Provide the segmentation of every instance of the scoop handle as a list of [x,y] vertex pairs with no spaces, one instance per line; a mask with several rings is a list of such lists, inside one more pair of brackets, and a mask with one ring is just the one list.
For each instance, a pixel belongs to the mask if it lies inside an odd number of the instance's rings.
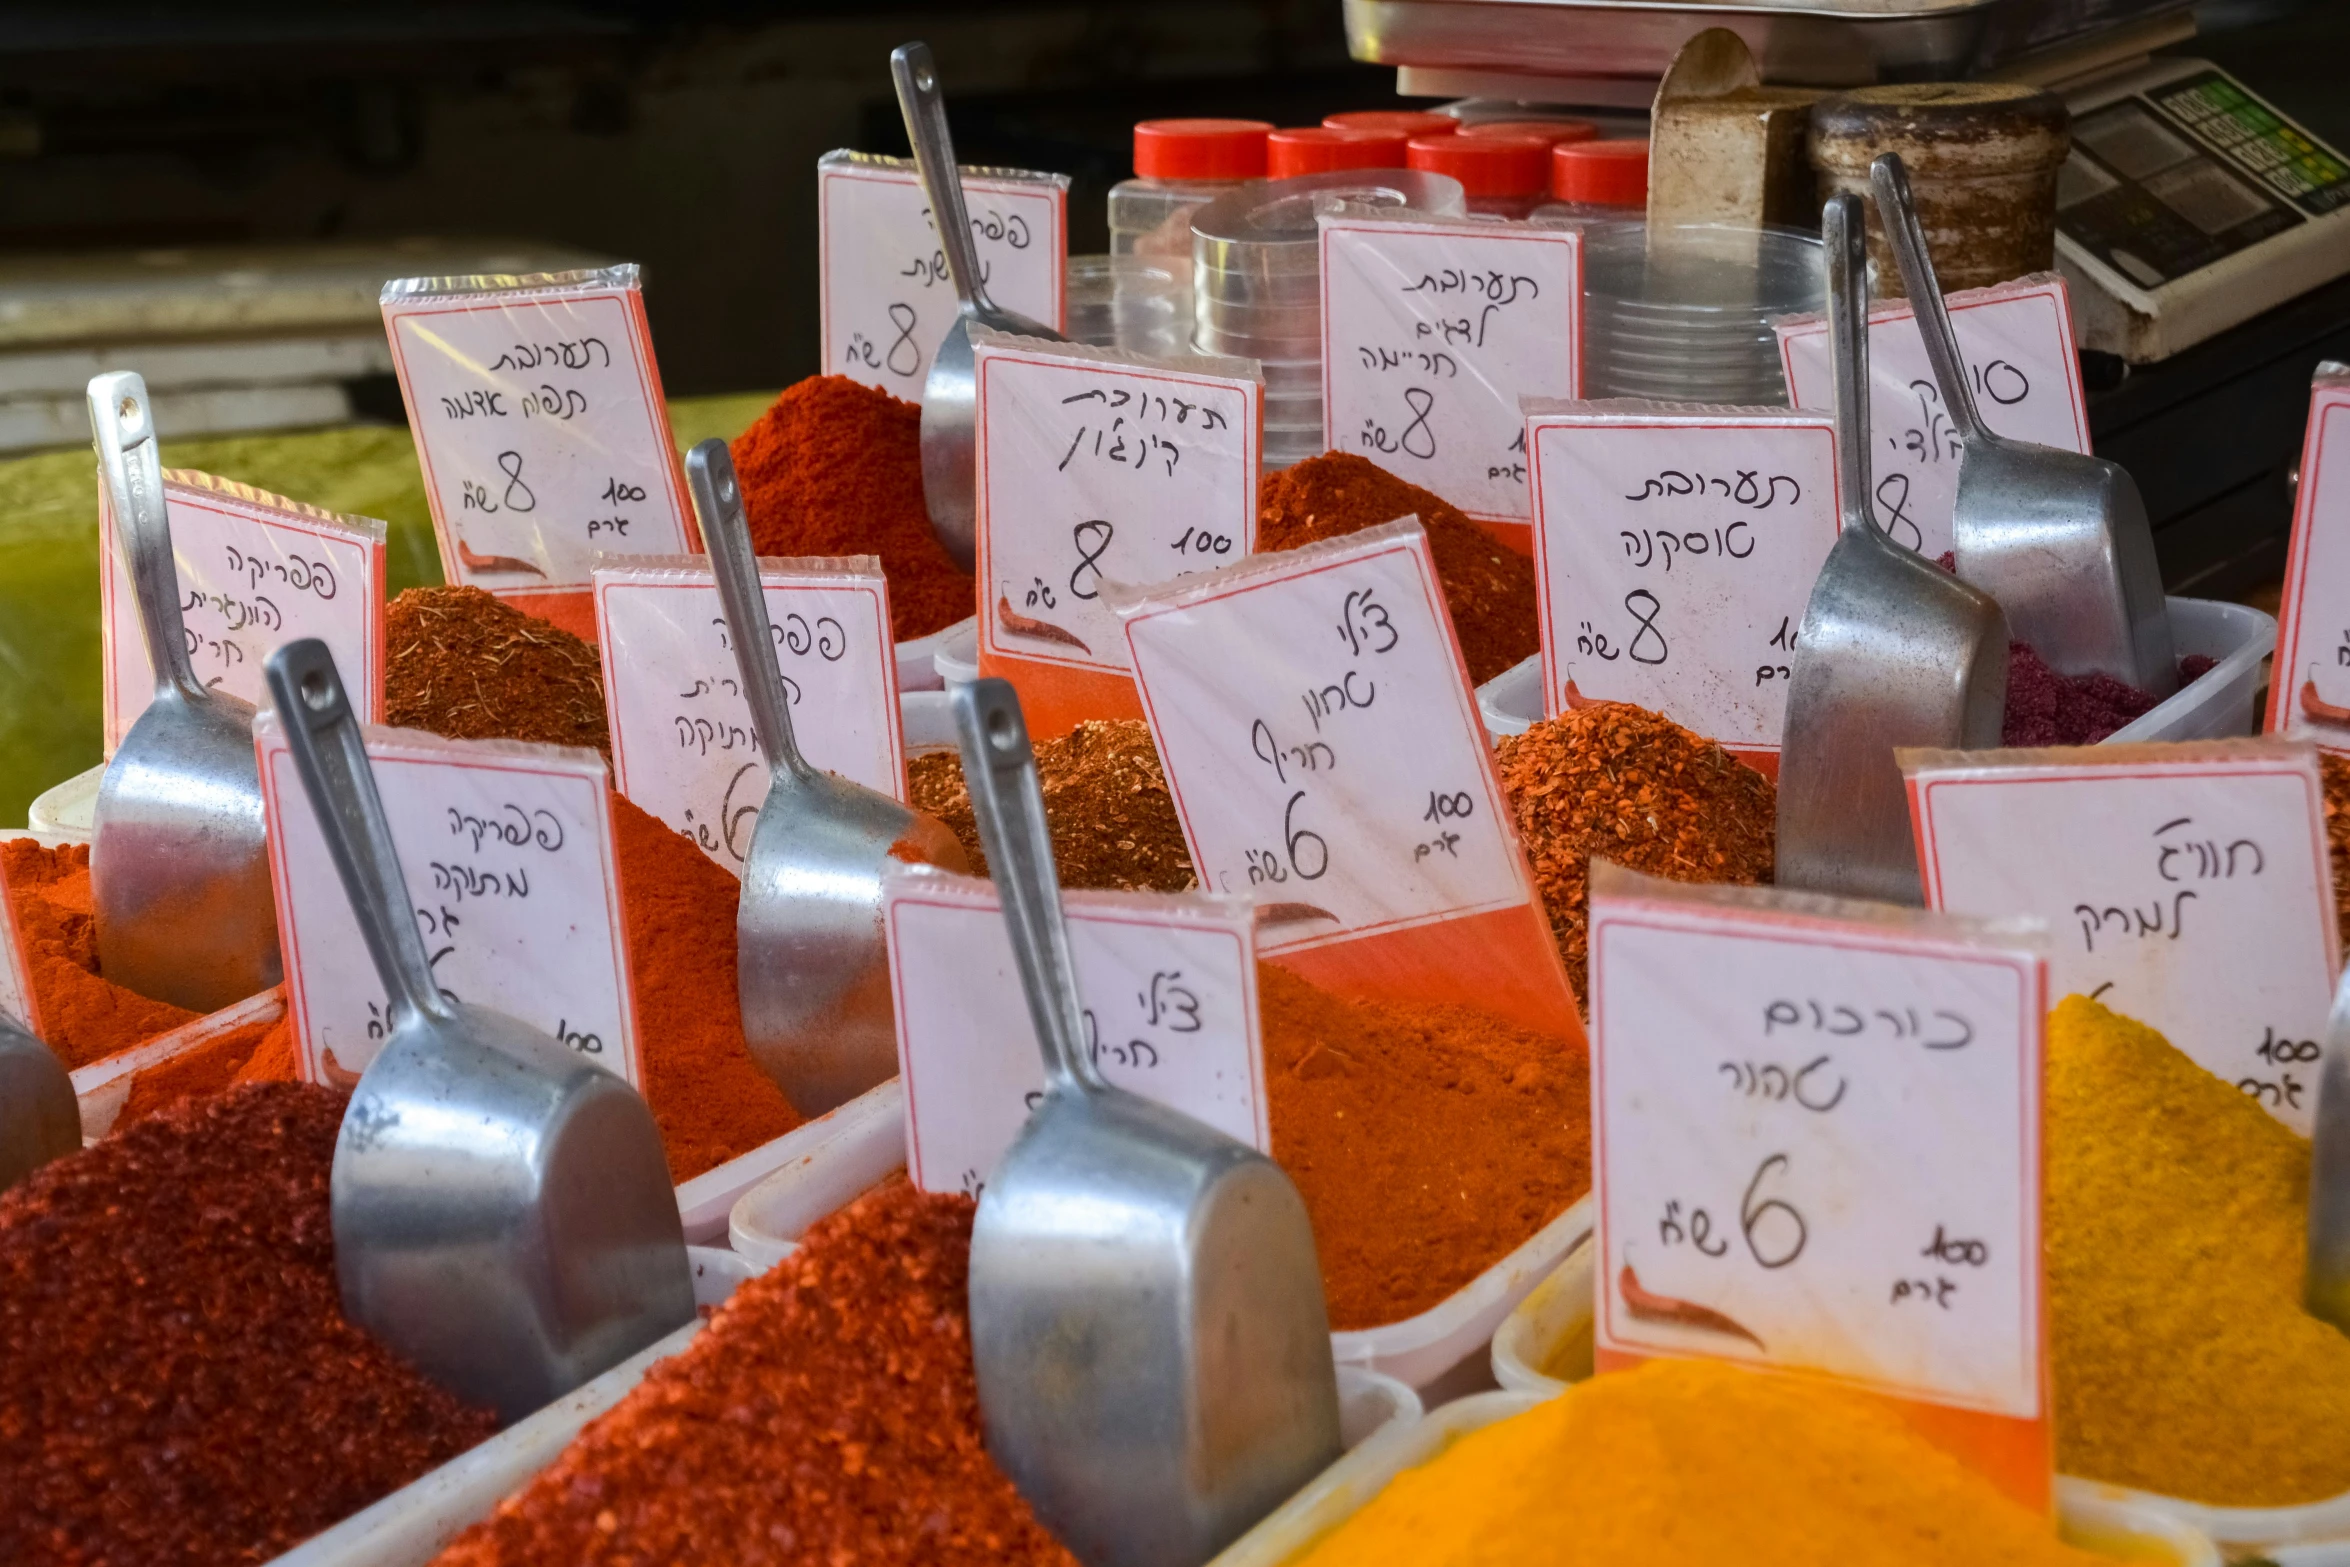
[[784,682],[773,652],[774,642],[740,486],[726,441],[713,437],[696,445],[686,458],[688,482],[710,559],[755,731],[774,776],[805,777],[810,768],[796,744]]
[[1017,695],[1010,683],[991,676],[954,688],[952,698],[966,782],[990,870],[998,890],[1051,1089],[1090,1089],[1105,1086],[1083,1045],[1083,1007],[1078,995],[1035,758]]
[[1831,197],[1822,210],[1823,258],[1826,269],[1831,378],[1837,430],[1837,453],[1842,525],[1845,531],[1866,528],[1866,536],[1884,538],[1873,516],[1867,315],[1868,293],[1863,210],[1858,196],[1847,193]]
[[443,1021],[452,1016],[432,973],[381,799],[364,747],[362,731],[326,642],[306,637],[282,645],[265,660],[265,678],[299,774],[379,976],[392,1002],[395,1019],[403,1007]]
[[1878,209],[1947,411],[1962,442],[1975,442],[1991,436],[1982,420],[1933,265],[1903,163],[1897,154],[1885,153],[1872,162],[1871,177]]
[[899,46],[891,55],[892,74],[907,132],[963,313],[994,309],[983,282],[938,77],[929,45],[918,41]]
[[135,371],[104,373],[89,380],[86,396],[95,444],[122,557],[130,575],[158,696],[172,691],[191,701],[205,701],[209,696],[195,676],[187,645],[151,402],[142,376]]

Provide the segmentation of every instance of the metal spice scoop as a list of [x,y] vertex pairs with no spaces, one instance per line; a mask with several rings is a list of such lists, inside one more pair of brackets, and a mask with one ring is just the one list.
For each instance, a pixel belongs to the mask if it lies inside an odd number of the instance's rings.
[[1268,1159],[1183,1114],[1104,1084],[1088,1054],[1034,757],[1017,698],[1008,682],[982,678],[953,694],[967,783],[1044,1058],[1047,1091],[982,1192],[970,1251],[969,1298],[973,1350],[990,1451],[1053,1533],[1088,1567],[1197,1567],[1339,1456],[1336,1382],[1318,1265],[1306,1209],[1287,1175]]
[[711,438],[688,453],[687,473],[759,745],[771,774],[743,870],[738,917],[738,992],[746,1041],[754,1059],[805,1117],[823,1114],[895,1075],[898,1060],[882,918],[882,871],[893,859],[967,869],[960,843],[942,823],[891,798],[813,767],[797,747],[737,477],[725,441]]
[[2163,698],[2177,690],[2178,672],[2161,575],[2144,503],[2131,475],[2112,461],[1999,436],[1982,421],[1900,158],[1884,153],[1870,166],[1876,202],[1945,405],[1962,447],[1952,529],[1958,574],[1999,600],[2016,638],[2031,644],[2056,671],[2073,676],[2101,672]]
[[926,505],[934,534],[966,572],[975,567],[975,368],[969,325],[1055,341],[1067,340],[1052,328],[994,304],[985,289],[934,63],[927,43],[913,42],[892,51],[891,66],[903,117],[959,303],[959,315],[935,350],[924,389],[921,424],[921,451]]
[[81,1148],[81,1134],[78,1105],[67,1071],[47,1045],[5,1016],[0,1014],[0,1193],[42,1165]]
[[131,371],[93,377],[86,389],[93,433],[118,539],[134,591],[156,684],[153,700],[125,737],[100,780],[91,851],[95,936],[100,967],[108,980],[144,996],[207,1013],[278,984],[282,974],[249,703],[203,686],[194,673],[186,640],[152,409],[142,377]]
[[1830,199],[1822,214],[1843,526],[1810,594],[1793,657],[1777,792],[1776,882],[1784,886],[1918,905],[1923,897],[1904,783],[1893,754],[1897,747],[1982,748],[1999,744],[2004,712],[2009,633],[1998,602],[1887,538],[1875,522],[1870,499],[1866,269],[1860,198],[1846,193]]
[[2350,969],[2339,982],[2329,1021],[2312,1129],[2313,1157],[2307,1227],[2305,1302],[2308,1312],[2350,1334]]
[[659,1133],[644,1100],[626,1084],[547,1034],[508,1015],[446,997],[434,982],[356,717],[325,643],[307,638],[279,647],[264,669],[295,763],[390,1002],[390,1033],[358,1082],[341,1126],[331,1172],[331,1214],[340,1290],[346,1315],[436,1382],[510,1422],[535,1411],[692,1319],[691,1268]]

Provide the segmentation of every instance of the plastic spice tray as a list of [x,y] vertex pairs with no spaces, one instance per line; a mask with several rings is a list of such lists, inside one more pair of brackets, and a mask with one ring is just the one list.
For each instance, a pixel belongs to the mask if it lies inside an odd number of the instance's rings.
[[[2214,668],[2102,742],[2180,741],[2252,734],[2260,721],[2255,704],[2263,662],[2276,645],[2276,621],[2260,610],[2226,602],[2174,597],[2167,599],[2176,653],[2182,657],[2198,654],[2215,659]],[[1496,738],[1522,733],[1542,716],[1541,659],[1535,654],[1477,688],[1479,708],[1490,734]]]
[[975,616],[966,618],[922,637],[899,642],[894,645],[898,687],[902,693],[939,689],[940,681],[933,663],[934,655],[943,641],[975,626]]

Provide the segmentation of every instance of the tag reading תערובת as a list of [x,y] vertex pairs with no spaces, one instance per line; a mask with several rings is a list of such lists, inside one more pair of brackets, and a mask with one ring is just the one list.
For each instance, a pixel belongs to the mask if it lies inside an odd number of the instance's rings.
[[[445,995],[507,1013],[553,1036],[634,1085],[642,1082],[606,772],[601,757],[590,751],[505,741],[463,741],[370,726],[363,739],[434,978]],[[262,709],[255,732],[281,943],[299,1061],[306,1079],[348,1087],[379,1048],[389,1023],[387,998],[274,711]]]
[[[1091,1058],[1107,1082],[1180,1110],[1261,1153],[1271,1146],[1259,1026],[1251,907],[1246,901],[1205,895],[1070,891],[1062,899]],[[883,893],[901,1075],[905,1088],[909,1172],[918,1188],[976,1195],[1024,1124],[1045,1083],[1042,1057],[994,884],[925,867],[891,868]]]
[[[1987,288],[1950,293],[1945,300],[1980,416],[1994,432],[2014,439],[2080,453],[2090,451],[2090,436],[2065,283],[2055,275],[2039,275]],[[1932,559],[1953,549],[1952,518],[1961,454],[1910,305],[1896,301],[1873,306],[1869,313],[1873,503],[1879,525],[1895,541]],[[1778,325],[1783,366],[1794,407],[1832,408],[1825,318],[1801,317]]]
[[1941,1436],[2023,1499],[2045,1509],[2052,1473],[2041,1250],[2041,1095],[2046,976],[2035,930],[1749,888],[1690,888],[1595,863],[1589,919],[1598,1280],[1596,1350],[1602,1371],[1658,1356],[1701,1356],[1836,1376],[1895,1399],[1973,1414],[1977,1420],[1940,1423]]
[[[266,704],[262,661],[282,642],[313,636],[326,642],[369,721],[381,719],[386,563],[384,522],[331,513],[229,480],[189,471],[166,470],[163,489],[189,658],[201,683],[257,705]],[[110,756],[152,700],[155,682],[132,584],[116,544],[110,500],[103,483],[99,487],[102,661],[106,753]]]
[[1531,405],[1527,422],[1536,506],[1535,544],[1542,622],[1543,714],[1554,717],[1586,701],[1626,701],[1651,709],[1762,764],[1776,767],[1796,633],[1816,576],[1837,534],[1839,509],[1832,419],[1810,412],[1762,409],[1686,410],[1614,403]]
[[2156,1030],[2214,1074],[2240,1087],[2302,1136],[2312,1129],[2319,1059],[2341,958],[2317,756],[2307,745],[2279,740],[1980,752],[1902,752],[1928,906],[1968,914],[2028,914],[2047,922],[2054,994],[2083,994]]
[[[630,800],[694,842],[739,878],[768,785],[769,769],[740,686],[738,663],[707,558],[607,558],[592,570],[600,653],[610,710],[615,784]],[[757,563],[797,747],[813,766],[902,801],[906,786],[886,583],[877,558],[763,559]]]
[[2330,752],[2350,755],[2350,365],[2327,362],[2315,373],[2304,441],[2266,725],[2268,731],[2307,740]]

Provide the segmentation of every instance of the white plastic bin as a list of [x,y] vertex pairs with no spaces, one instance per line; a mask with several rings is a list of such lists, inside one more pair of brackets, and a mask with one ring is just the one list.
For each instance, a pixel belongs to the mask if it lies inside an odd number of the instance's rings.
[[927,751],[957,748],[958,742],[947,692],[943,688],[900,693],[903,746],[908,758]]
[[763,1272],[794,1251],[807,1228],[843,1207],[906,1164],[903,1081],[894,1077],[799,1129],[772,1146],[792,1145],[768,1175],[742,1193],[730,1209],[727,1224],[731,1247],[754,1271]]
[[934,656],[934,664],[939,683],[944,690],[969,683],[978,677],[977,633],[976,620],[972,619],[957,624],[940,633]]
[[922,637],[898,642],[893,646],[900,693],[940,689],[940,680],[934,665],[935,654],[943,641],[975,623],[972,618],[967,618]]
[[101,763],[54,786],[36,797],[29,809],[29,825],[33,833],[47,841],[88,842],[92,836],[98,791],[104,768]]

